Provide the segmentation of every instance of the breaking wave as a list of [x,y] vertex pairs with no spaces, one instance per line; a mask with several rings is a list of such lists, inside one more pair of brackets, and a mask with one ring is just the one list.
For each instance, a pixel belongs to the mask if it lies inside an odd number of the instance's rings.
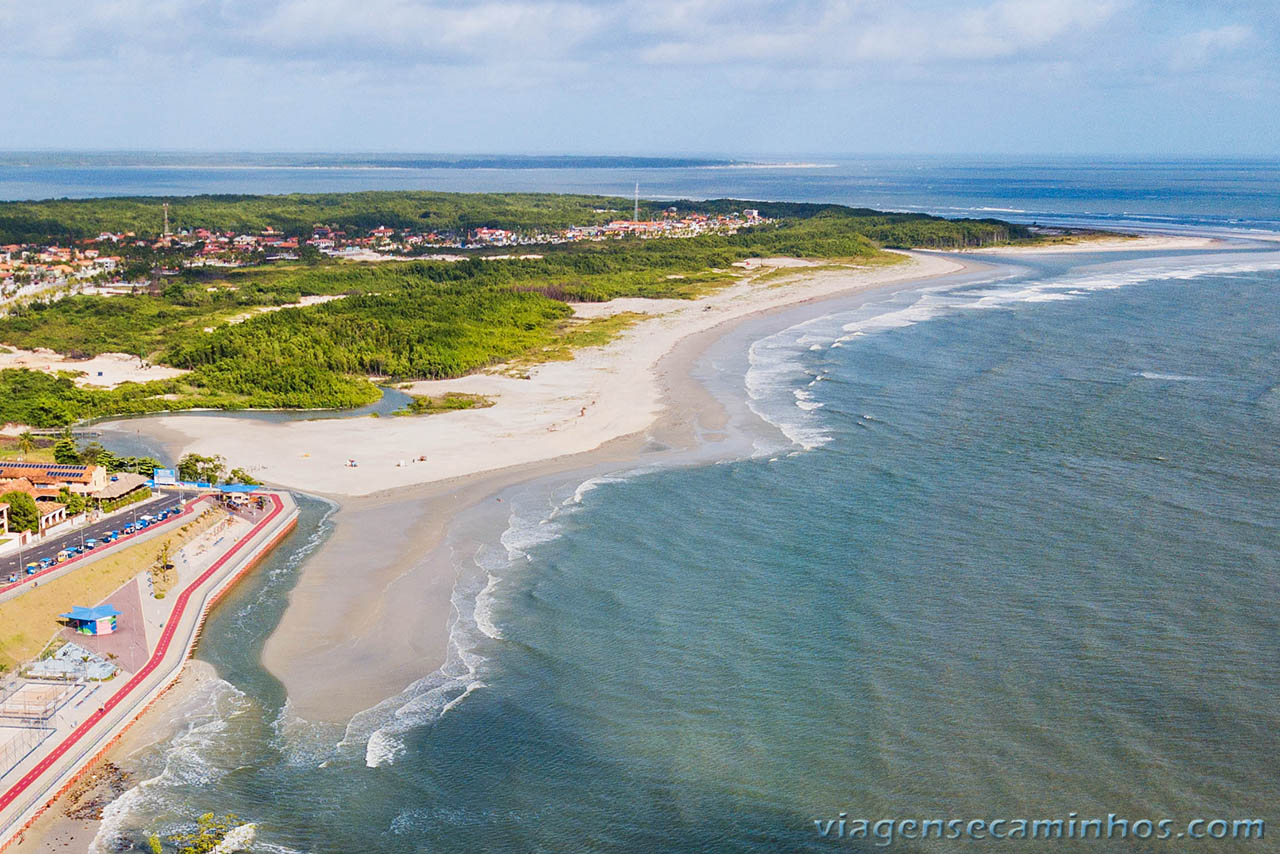
[[565,490],[509,500],[513,508],[495,545],[481,544],[472,555],[454,554],[461,567],[451,598],[451,610],[446,661],[439,669],[408,686],[405,690],[352,717],[337,749],[350,750],[363,746],[365,765],[372,768],[394,763],[407,750],[406,735],[433,725],[487,685],[485,679],[491,644],[506,640],[499,619],[499,592],[505,579],[528,564],[530,551],[561,536],[565,528],[558,519],[579,509],[588,494],[606,484],[622,482],[649,469],[637,469],[623,473],[592,477]]
[[[826,350],[846,347],[862,337],[914,325],[966,310],[1014,309],[1020,304],[1084,300],[1093,292],[1167,280],[1191,280],[1206,276],[1231,276],[1280,269],[1280,253],[1267,252],[1236,259],[1218,255],[1188,261],[1185,257],[1156,261],[1145,259],[1140,266],[1099,265],[1071,274],[1040,279],[1011,275],[978,284],[945,285],[896,294],[882,301],[796,324],[759,340],[750,346],[745,384],[751,410],[779,430],[795,448],[810,450],[822,447],[833,439],[820,411],[824,405],[811,390],[824,375],[815,365]],[[1145,378],[1187,381],[1196,378],[1143,373]],[[760,448],[762,455],[776,453],[778,448]]]

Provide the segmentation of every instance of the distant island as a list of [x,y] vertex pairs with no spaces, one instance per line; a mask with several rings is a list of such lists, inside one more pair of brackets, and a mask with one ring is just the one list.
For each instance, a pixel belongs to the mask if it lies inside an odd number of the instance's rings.
[[[111,415],[203,408],[351,408],[376,401],[381,384],[457,377],[501,363],[567,358],[573,347],[605,342],[625,327],[625,319],[576,317],[573,305],[619,297],[694,299],[742,280],[747,259],[779,256],[840,265],[879,265],[903,260],[886,249],[918,247],[960,249],[1040,240],[1030,228],[992,219],[947,219],[921,214],[885,213],[836,205],[721,200],[662,202],[584,195],[367,192],[344,194],[62,200],[0,203],[0,346],[0,421],[48,429]],[[463,403],[420,401],[410,411],[431,412]],[[61,357],[30,355],[45,347]]]

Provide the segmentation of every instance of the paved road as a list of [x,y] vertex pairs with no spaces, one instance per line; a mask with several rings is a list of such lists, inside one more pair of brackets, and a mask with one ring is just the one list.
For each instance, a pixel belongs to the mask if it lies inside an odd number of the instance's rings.
[[146,514],[155,514],[160,511],[178,505],[183,497],[192,497],[199,494],[193,491],[185,495],[179,492],[161,492],[151,499],[128,507],[122,512],[80,528],[68,528],[67,532],[22,549],[20,558],[17,552],[0,558],[0,585],[12,571],[21,574],[26,563],[38,562],[42,557],[55,557],[59,551],[72,545],[80,546],[84,537],[101,539],[104,534],[112,530],[120,530],[136,518]]

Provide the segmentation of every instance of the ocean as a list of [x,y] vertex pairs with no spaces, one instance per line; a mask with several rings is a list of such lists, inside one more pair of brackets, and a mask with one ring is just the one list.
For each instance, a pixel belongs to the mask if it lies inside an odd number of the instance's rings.
[[[140,784],[107,809],[98,849],[172,831],[203,811],[233,812],[258,826],[253,851],[313,852],[950,850],[973,842],[877,836],[847,838],[858,819],[993,821],[1107,819],[1168,824],[1174,837],[1195,820],[1273,819],[1280,796],[1280,612],[1276,609],[1280,504],[1280,250],[1244,240],[1215,253],[1115,253],[997,258],[993,270],[875,296],[802,308],[746,324],[710,350],[697,370],[730,411],[732,441],[694,458],[558,477],[508,490],[502,519],[464,517],[451,542],[460,571],[448,663],[341,727],[301,721],[257,658],[307,555],[324,542],[330,505],[305,498],[300,528],[212,617],[197,654],[220,674],[186,705],[182,732],[130,760]],[[1065,167],[933,162],[916,203],[936,211],[1016,207],[1043,221],[1105,218],[1241,236],[1280,232],[1275,165],[1190,163],[1176,192],[1165,166]],[[816,198],[812,174],[798,168],[766,178],[751,169],[664,176],[670,194]],[[1188,850],[1194,842],[1128,840],[1054,845],[1129,850]],[[878,180],[905,206],[912,182],[898,160]],[[1278,850],[1268,840],[1199,842],[1216,850]],[[560,176],[564,189],[585,189],[594,175]],[[831,200],[875,205],[865,194]],[[503,175],[455,178],[501,184]]]
[[0,152],[0,200],[157,195],[314,193],[404,189],[467,192],[551,192],[605,194],[630,198],[638,182],[642,197],[658,200],[728,198],[838,203],[877,209],[1109,228],[1135,228],[1247,235],[1280,231],[1280,161],[1231,159],[1185,160],[1082,157],[1038,158],[915,156],[843,158],[816,155],[796,156],[788,164],[775,157],[736,157],[759,165],[662,168],[497,169],[409,168],[402,165],[410,156],[400,155]]

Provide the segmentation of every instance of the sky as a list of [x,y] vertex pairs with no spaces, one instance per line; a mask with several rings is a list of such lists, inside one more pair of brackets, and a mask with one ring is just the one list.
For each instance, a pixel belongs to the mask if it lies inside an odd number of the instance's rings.
[[652,154],[800,157],[816,154],[1092,154],[1280,156],[1280,2],[1274,0],[946,0],[476,0],[0,0],[0,75],[5,91],[0,149]]

